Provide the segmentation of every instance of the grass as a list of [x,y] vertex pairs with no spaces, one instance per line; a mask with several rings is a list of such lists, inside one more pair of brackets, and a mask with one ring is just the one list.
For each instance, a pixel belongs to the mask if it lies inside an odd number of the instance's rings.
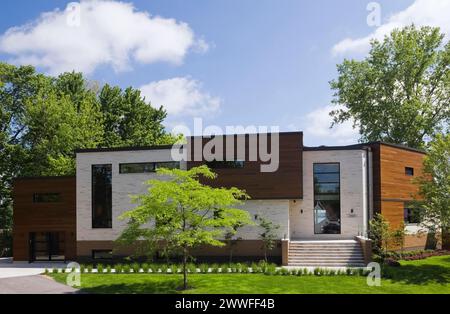
[[[332,293],[359,294],[386,293],[392,294],[399,293],[445,293],[450,294],[450,256],[436,256],[424,260],[408,261],[402,261],[400,267],[388,267],[387,272],[389,279],[383,278],[379,287],[367,286],[365,276],[270,276],[262,274],[199,274],[189,275],[189,285],[195,288],[182,292],[185,293],[212,294],[216,293],[235,294],[243,293],[247,294],[260,293],[267,293],[271,294],[284,293],[298,294],[303,293]],[[178,289],[182,281],[182,275],[152,274],[144,274],[81,274],[82,291],[90,293],[182,293]],[[66,274],[48,274],[60,282],[65,282]]]

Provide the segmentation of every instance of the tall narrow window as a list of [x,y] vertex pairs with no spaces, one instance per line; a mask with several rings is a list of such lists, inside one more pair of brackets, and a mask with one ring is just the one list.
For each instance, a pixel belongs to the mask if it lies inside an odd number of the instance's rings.
[[340,167],[339,163],[327,163],[325,164],[313,164],[314,180],[314,230],[315,234],[341,234],[340,199]]
[[105,165],[92,165],[92,228],[112,228],[112,164],[107,164]]

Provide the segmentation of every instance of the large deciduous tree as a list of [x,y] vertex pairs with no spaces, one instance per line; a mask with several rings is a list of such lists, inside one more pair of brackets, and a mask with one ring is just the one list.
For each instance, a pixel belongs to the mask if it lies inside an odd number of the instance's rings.
[[12,178],[19,176],[62,175],[75,174],[75,148],[82,148],[168,144],[175,142],[175,138],[165,132],[162,122],[167,115],[162,108],[155,109],[148,104],[137,89],[128,88],[124,91],[118,87],[100,86],[85,79],[81,73],[64,73],[55,78],[37,73],[32,66],[15,66],[0,62],[0,229],[11,227],[11,190]]
[[440,33],[439,28],[425,27],[417,28],[413,25],[405,28],[395,30],[382,41],[375,40],[371,42],[371,49],[368,56],[363,61],[347,60],[337,66],[338,72],[338,78],[330,82],[331,88],[335,91],[333,103],[339,105],[337,109],[331,112],[335,124],[353,120],[360,131],[361,141],[375,141],[379,140],[406,145],[417,148],[423,147],[425,142],[436,134],[448,130],[450,118],[450,42],[444,43],[444,34]]
[[205,165],[188,170],[172,169],[157,169],[158,174],[164,178],[151,180],[147,182],[149,186],[147,194],[134,196],[133,200],[138,206],[124,213],[120,218],[128,220],[128,224],[119,239],[118,243],[135,244],[137,239],[146,250],[151,255],[161,242],[167,242],[173,247],[178,248],[183,257],[183,287],[187,290],[187,269],[186,264],[193,248],[204,245],[225,246],[224,242],[220,240],[231,227],[238,225],[252,224],[248,212],[237,208],[243,199],[249,198],[245,192],[236,188],[215,188],[199,183],[199,177],[213,179],[217,176]]
[[450,134],[445,135],[437,135],[435,139],[430,143],[428,153],[424,160],[423,175],[416,180],[419,185],[419,193],[420,199],[418,202],[422,210],[422,224],[426,226],[432,233],[441,230],[443,241],[443,246],[450,249],[450,157]]

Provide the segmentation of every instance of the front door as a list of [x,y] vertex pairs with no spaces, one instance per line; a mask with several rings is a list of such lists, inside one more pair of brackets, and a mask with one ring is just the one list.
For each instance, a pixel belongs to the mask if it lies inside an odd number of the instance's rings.
[[65,241],[63,232],[34,232],[30,234],[30,262],[39,261],[65,261]]

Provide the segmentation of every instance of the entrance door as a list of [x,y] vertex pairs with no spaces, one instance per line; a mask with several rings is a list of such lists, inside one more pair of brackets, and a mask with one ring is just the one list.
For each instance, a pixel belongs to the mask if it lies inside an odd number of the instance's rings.
[[63,232],[34,232],[30,234],[30,262],[39,261],[65,261],[65,241]]

